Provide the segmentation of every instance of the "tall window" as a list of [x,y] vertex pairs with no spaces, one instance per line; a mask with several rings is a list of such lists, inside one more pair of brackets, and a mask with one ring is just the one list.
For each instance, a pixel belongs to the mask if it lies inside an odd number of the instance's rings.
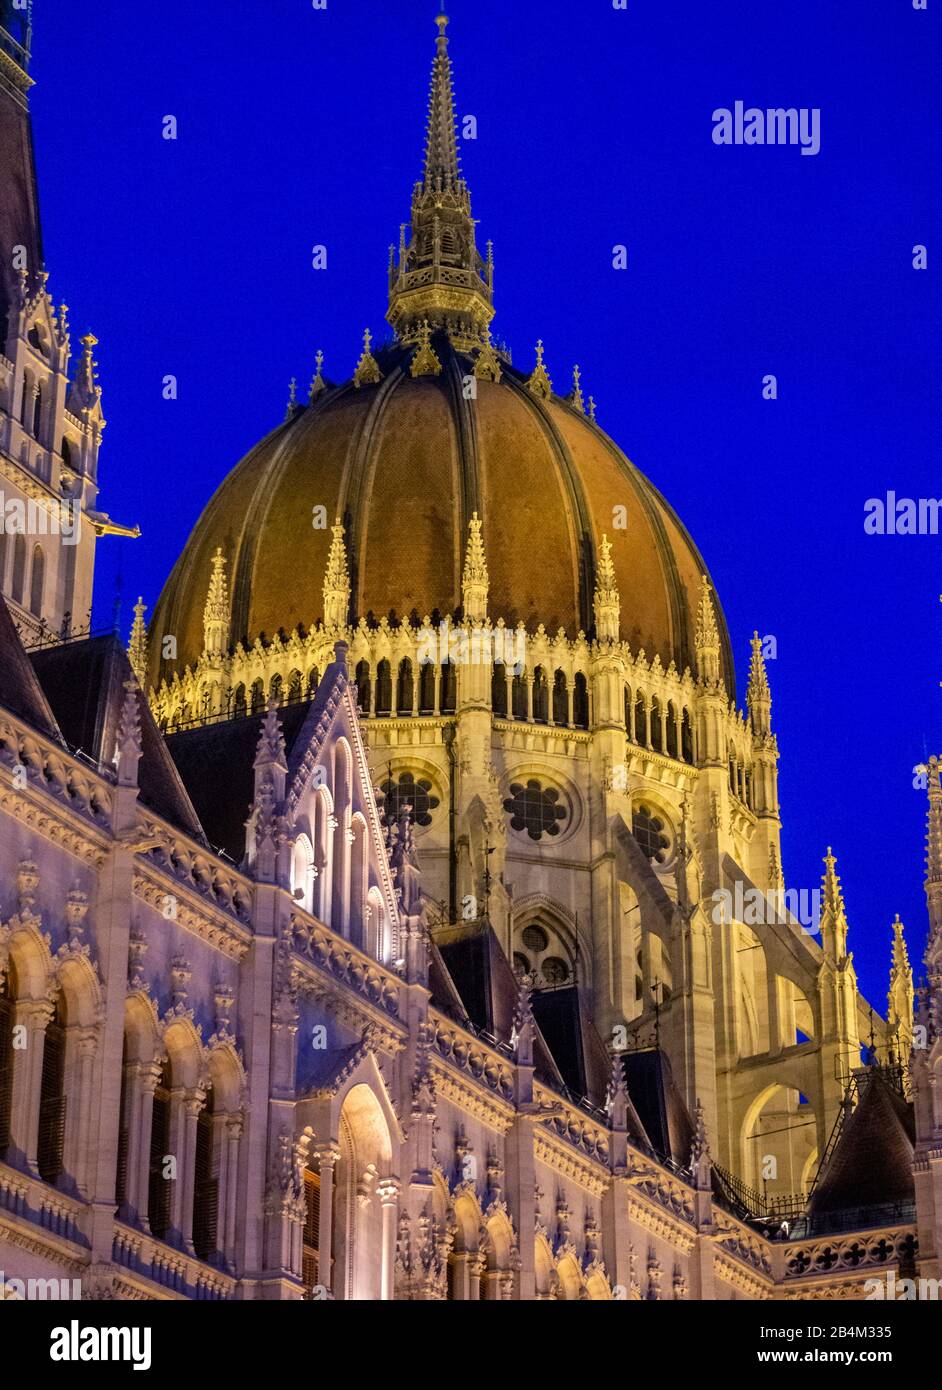
[[420,666],[420,682],[419,709],[421,714],[434,714],[435,689],[435,665],[431,662],[423,662]]
[[118,1149],[116,1171],[116,1201],[119,1211],[123,1208],[127,1201],[128,1184],[127,1186],[129,1143],[129,1088],[130,1082],[128,1060],[127,1036],[125,1033],[122,1055],[121,1087],[119,1109]]
[[302,1251],[302,1279],[306,1298],[310,1299],[319,1280],[320,1201],[321,1193],[320,1175],[308,1169],[304,1173],[306,1207]]
[[568,721],[568,693],[565,673],[561,670],[556,670],[554,675],[553,696],[553,722],[557,725],[566,725]]
[[11,591],[13,599],[18,603],[22,603],[24,593],[27,549],[25,536],[21,533],[17,533],[14,540],[13,561]]
[[357,698],[357,702],[363,714],[368,716],[371,712],[371,689],[370,666],[367,661],[363,660],[358,663],[355,673],[355,679]]
[[498,663],[493,666],[492,683],[492,710],[495,715],[503,717],[507,716],[507,700],[506,669],[502,663]]
[[65,1124],[65,1013],[60,993],[54,1016],[46,1028],[43,1049],[37,1158],[39,1174],[43,1181],[54,1184],[62,1172]]
[[589,705],[587,684],[585,674],[580,672],[576,674],[573,696],[573,723],[580,728],[588,728],[589,720]]
[[445,661],[441,666],[440,689],[440,713],[445,714],[454,714],[456,707],[456,667],[451,661]]
[[218,1204],[218,1181],[214,1171],[214,1092],[211,1084],[207,1093],[206,1101],[197,1118],[194,1194],[193,1207],[193,1247],[198,1260],[209,1261],[217,1249]]
[[411,714],[413,706],[413,683],[412,664],[410,660],[404,658],[399,665],[397,685],[397,711],[400,716]]
[[375,698],[375,712],[377,716],[390,716],[392,705],[392,688],[390,663],[385,659],[380,661],[377,668]]
[[12,966],[0,983],[0,1159],[4,1158],[10,1142],[11,1109],[13,1074],[13,1059],[14,993],[11,976]]
[[30,587],[30,611],[39,618],[42,613],[45,567],[45,555],[40,545],[34,547]]
[[543,668],[539,666],[534,669],[532,698],[534,722],[548,722],[548,692],[546,676]]
[[169,1061],[164,1061],[160,1079],[154,1093],[152,1109],[148,1203],[148,1217],[151,1233],[158,1239],[163,1239],[169,1230],[170,1220],[171,1182],[164,1175],[164,1157],[169,1153],[171,1096],[172,1075]]

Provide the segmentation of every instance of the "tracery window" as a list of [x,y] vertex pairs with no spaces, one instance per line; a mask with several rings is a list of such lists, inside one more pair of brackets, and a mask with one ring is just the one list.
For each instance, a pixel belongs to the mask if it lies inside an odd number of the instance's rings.
[[403,808],[408,805],[412,808],[411,817],[414,824],[422,826],[431,824],[432,813],[439,805],[439,798],[432,793],[432,782],[422,777],[416,778],[414,773],[404,770],[396,780],[388,779],[380,787],[384,797],[382,808],[388,823],[397,820]]
[[567,810],[560,803],[560,792],[552,787],[544,788],[538,779],[529,779],[526,784],[515,783],[510,786],[510,796],[503,801],[504,809],[511,813],[511,828],[519,833],[525,831],[536,842],[545,834],[555,836],[559,834],[561,821],[566,820]]
[[649,860],[660,864],[666,862],[670,841],[666,834],[664,821],[646,805],[640,804],[634,810],[632,821],[632,832],[643,852]]

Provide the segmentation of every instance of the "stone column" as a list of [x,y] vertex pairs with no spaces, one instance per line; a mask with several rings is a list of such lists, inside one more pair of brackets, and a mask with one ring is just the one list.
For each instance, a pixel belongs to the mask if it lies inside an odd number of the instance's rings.
[[155,1062],[136,1064],[134,1088],[137,1094],[137,1125],[130,1129],[128,1166],[129,1178],[128,1206],[132,1220],[135,1214],[142,1229],[150,1232],[149,1217],[150,1153],[153,1117],[153,1100],[162,1072],[161,1063]]
[[98,1048],[98,1030],[93,1027],[81,1028],[73,1041],[76,1053],[73,1075],[75,1083],[72,1095],[77,1102],[71,1116],[67,1113],[69,1132],[66,1154],[66,1168],[72,1175],[80,1192],[87,1197],[91,1191],[91,1175],[88,1171],[89,1140],[93,1109],[92,1094],[95,1060]]
[[318,1283],[332,1296],[332,1252],[335,1167],[340,1157],[339,1145],[325,1144],[313,1151],[317,1158],[320,1177],[320,1214],[318,1238]]
[[243,1129],[243,1116],[239,1114],[227,1116],[225,1120],[225,1148],[220,1160],[220,1170],[225,1172],[225,1202],[220,1204],[224,1225],[223,1251],[227,1267],[234,1271],[236,1260],[236,1229],[238,1205],[238,1176],[240,1147]]
[[41,1085],[45,1030],[55,1013],[55,1004],[49,999],[16,1001],[14,1013],[14,1029],[22,1026],[25,1030],[26,1047],[21,1050],[14,1047],[14,1064],[11,1103],[11,1133],[12,1145],[17,1158],[33,1175],[38,1175],[37,1152]]
[[193,1237],[193,1218],[195,1175],[196,1145],[198,1117],[205,1103],[205,1093],[200,1086],[186,1092],[182,1102],[183,1116],[182,1138],[180,1162],[183,1166],[182,1179],[178,1170],[179,1228],[187,1253],[194,1254]]
[[382,1214],[382,1237],[381,1300],[385,1301],[394,1299],[394,1285],[398,1215],[399,1184],[393,1179],[382,1179],[377,1187],[376,1195],[381,1204]]

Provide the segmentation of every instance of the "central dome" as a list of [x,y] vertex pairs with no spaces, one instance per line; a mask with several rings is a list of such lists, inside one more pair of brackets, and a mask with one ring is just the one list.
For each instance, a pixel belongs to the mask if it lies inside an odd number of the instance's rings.
[[[460,614],[462,570],[471,517],[480,516],[490,582],[488,611],[493,622],[591,636],[598,559],[603,536],[609,535],[620,602],[620,636],[653,660],[694,668],[695,615],[705,566],[670,506],[586,413],[578,381],[570,397],[554,395],[539,346],[536,368],[526,377],[492,346],[493,255],[480,256],[468,187],[460,171],[445,15],[438,17],[423,177],[413,191],[410,237],[390,259],[388,320],[394,332],[392,344],[372,355],[368,338],[353,381],[330,387],[318,371],[308,406],[290,406],[286,421],[242,460],[213,496],[164,588],[150,628],[153,685],[185,665],[195,666],[204,652],[204,602],[215,555],[221,550],[231,595],[228,647],[262,641],[323,621],[323,591],[334,518],[343,527],[351,590],[348,621],[421,622],[427,616]],[[728,691],[735,689],[728,633],[718,610],[722,667]],[[176,662],[161,661],[165,635],[176,638]]]

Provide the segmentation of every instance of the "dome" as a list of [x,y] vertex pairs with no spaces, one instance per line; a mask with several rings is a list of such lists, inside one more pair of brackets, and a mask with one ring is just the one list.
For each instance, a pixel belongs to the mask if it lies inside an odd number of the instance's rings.
[[[649,659],[694,668],[695,618],[705,566],[674,511],[585,411],[578,384],[568,398],[553,394],[539,345],[534,373],[524,376],[491,344],[494,257],[479,254],[468,186],[460,171],[446,17],[441,14],[433,68],[423,175],[413,190],[411,223],[389,265],[390,346],[372,355],[369,333],[353,381],[330,387],[318,371],[309,405],[289,408],[287,420],[244,458],[221,485],[196,526],[157,604],[150,630],[150,677],[155,685],[185,665],[196,666],[204,649],[204,607],[214,556],[221,550],[228,582],[228,647],[309,629],[322,619],[324,580],[335,517],[343,526],[351,589],[348,622],[413,621],[460,613],[462,572],[471,517],[482,521],[491,621],[591,637],[598,558],[604,535],[609,536],[620,603],[620,636]],[[735,690],[728,633],[717,610],[721,655],[727,690]],[[160,661],[165,634],[177,639],[177,662]]]
[[[603,534],[608,534],[621,602],[621,637],[665,664],[694,667],[693,640],[703,561],[673,509],[603,431],[566,398],[536,395],[521,374],[505,366],[498,381],[473,379],[477,398],[465,399],[473,361],[436,336],[432,344],[443,367],[439,375],[413,378],[408,368],[414,350],[395,346],[376,355],[383,381],[358,387],[352,382],[324,391],[254,448],[222,483],[198,522],[160,598],[151,627],[150,651],[159,654],[164,633],[176,634],[179,666],[196,663],[203,650],[203,610],[214,553],[221,548],[231,589],[231,645],[311,627],[323,618],[323,586],[332,532],[314,527],[314,509],[344,525],[351,586],[351,620],[421,621],[426,615],[461,613],[461,580],[470,517],[481,516],[490,583],[488,610],[492,621],[591,635],[596,563]],[[728,634],[718,612],[727,689],[734,690]]]

